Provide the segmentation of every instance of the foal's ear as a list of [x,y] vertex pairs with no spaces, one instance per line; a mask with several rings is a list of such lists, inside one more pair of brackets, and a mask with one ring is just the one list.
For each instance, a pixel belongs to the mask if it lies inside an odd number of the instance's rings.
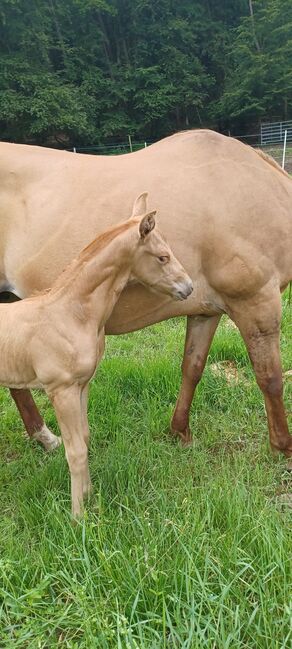
[[155,220],[156,210],[145,215],[140,222],[139,229],[140,237],[143,241],[147,235],[154,229],[155,225]]
[[132,214],[130,218],[141,216],[147,213],[147,204],[148,192],[144,192],[138,196],[135,201],[133,207]]

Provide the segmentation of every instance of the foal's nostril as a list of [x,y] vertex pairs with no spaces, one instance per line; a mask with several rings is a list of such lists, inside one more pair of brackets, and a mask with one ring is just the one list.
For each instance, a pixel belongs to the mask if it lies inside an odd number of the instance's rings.
[[193,285],[191,281],[189,281],[185,283],[185,289],[182,291],[181,291],[185,299],[192,293],[193,289]]
[[193,291],[193,284],[191,280],[188,283],[188,293],[186,294],[190,295]]

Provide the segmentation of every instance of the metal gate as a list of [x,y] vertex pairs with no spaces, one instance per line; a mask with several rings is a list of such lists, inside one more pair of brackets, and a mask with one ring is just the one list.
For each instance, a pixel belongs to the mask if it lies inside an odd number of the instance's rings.
[[286,121],[282,122],[278,122],[266,123],[261,124],[261,146],[279,143],[284,142],[285,132],[287,129],[287,141],[292,141],[292,121]]

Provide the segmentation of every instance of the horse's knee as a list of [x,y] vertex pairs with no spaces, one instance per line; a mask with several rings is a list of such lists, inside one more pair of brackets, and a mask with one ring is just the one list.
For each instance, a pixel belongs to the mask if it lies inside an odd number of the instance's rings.
[[67,460],[69,465],[71,474],[78,475],[76,474],[82,473],[86,469],[88,460],[88,449],[85,443],[83,448],[78,450],[76,449],[72,449],[66,451]]
[[267,375],[266,374],[257,376],[257,382],[263,393],[270,397],[281,397],[283,390],[283,383],[281,374]]
[[191,384],[195,387],[199,382],[202,376],[204,368],[204,361],[201,357],[197,357],[195,361],[191,363],[190,359],[184,359],[182,366],[182,372],[183,376],[187,378]]

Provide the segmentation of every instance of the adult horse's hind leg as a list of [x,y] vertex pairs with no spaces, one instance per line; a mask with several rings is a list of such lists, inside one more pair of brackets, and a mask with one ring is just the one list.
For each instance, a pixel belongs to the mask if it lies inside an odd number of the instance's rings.
[[11,389],[10,390],[11,395],[14,400],[24,424],[29,437],[41,443],[47,451],[53,450],[61,444],[61,438],[55,435],[49,430],[40,414],[29,390]]
[[183,444],[188,446],[192,441],[192,435],[189,426],[189,415],[195,389],[201,378],[206,362],[210,346],[221,316],[189,316],[187,320],[187,328],[183,361],[182,366],[182,383],[171,425],[171,432],[180,437]]
[[232,307],[232,317],[236,323],[244,339],[255,373],[257,382],[263,393],[268,421],[270,441],[272,449],[283,452],[286,457],[292,457],[292,438],[289,432],[283,401],[283,387],[279,340],[280,336],[281,304],[280,292],[274,293],[267,296],[256,296],[251,303],[244,302],[240,309]]

